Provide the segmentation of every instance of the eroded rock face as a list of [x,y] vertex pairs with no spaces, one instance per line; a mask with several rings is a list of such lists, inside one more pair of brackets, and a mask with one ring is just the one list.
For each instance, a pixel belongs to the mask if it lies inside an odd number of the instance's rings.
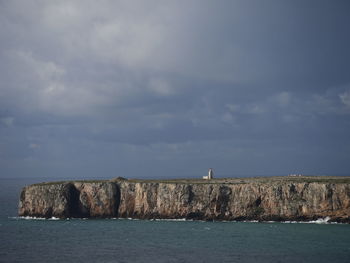
[[308,183],[304,182],[246,183],[229,184],[211,183],[180,183],[132,182],[125,180],[96,183],[82,182],[26,186],[22,192],[19,207],[19,214],[23,216],[64,217],[113,217],[136,218],[183,218],[209,220],[309,220],[329,216],[333,221],[350,222],[350,185],[346,183],[322,183],[318,182]]
[[[77,190],[79,194],[79,199],[73,212],[72,211],[73,216],[78,217],[92,217],[96,218],[101,217],[101,218],[108,217],[116,217],[118,214],[118,209],[120,197],[120,193],[119,188],[115,183],[108,182],[100,183],[77,183],[79,182],[73,184]],[[74,213],[75,211],[79,211],[75,214]]]
[[64,184],[41,185],[33,185],[24,187],[22,191],[20,196],[19,209],[19,215],[22,216],[53,217],[69,217],[71,209],[70,210],[72,198],[71,193],[74,189],[74,186],[69,183],[62,183]]
[[28,186],[23,189],[21,193],[19,205],[19,214],[20,216],[55,217],[63,218],[70,217],[117,217],[120,191],[116,184],[108,182],[96,183],[85,183],[77,182],[75,183],[62,183],[35,185]]
[[350,212],[350,189],[348,184],[299,183],[295,184],[226,184],[186,184],[140,183],[130,184],[125,182],[120,184],[121,190],[121,203],[119,209],[119,216],[124,217],[151,218],[189,218],[209,220],[244,220],[248,219],[263,220],[308,220],[328,216],[335,220],[345,220],[349,218]]

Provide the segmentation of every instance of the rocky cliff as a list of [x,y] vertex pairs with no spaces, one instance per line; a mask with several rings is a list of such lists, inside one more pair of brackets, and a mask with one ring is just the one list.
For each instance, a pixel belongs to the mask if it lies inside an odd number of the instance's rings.
[[116,183],[108,182],[64,182],[60,183],[51,183],[37,184],[24,187],[20,195],[19,210],[19,215],[24,216],[47,217],[45,218],[54,217],[66,218],[69,217],[114,217],[118,215],[118,208],[120,200],[120,189]]
[[99,218],[113,217],[149,219],[154,218],[180,218],[210,220],[311,220],[329,216],[331,221],[350,222],[350,179],[341,177],[304,177],[300,178],[278,177],[270,178],[232,179],[219,179],[211,181],[197,180],[152,181],[142,180],[117,180],[94,182],[75,182],[45,183],[24,187],[20,196],[19,211],[20,216],[58,217],[62,218],[71,217],[86,217]]

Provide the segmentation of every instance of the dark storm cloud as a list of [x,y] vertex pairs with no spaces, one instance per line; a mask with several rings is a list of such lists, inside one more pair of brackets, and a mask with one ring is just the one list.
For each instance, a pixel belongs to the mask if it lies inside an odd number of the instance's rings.
[[123,170],[126,176],[141,176],[141,171],[148,170],[150,176],[199,175],[209,166],[217,167],[218,173],[229,175],[301,172],[308,173],[349,173],[350,63],[349,4],[345,1],[104,1],[97,3],[93,1],[1,1],[0,7],[0,164],[4,175],[38,174],[69,175],[113,176],[116,169]]

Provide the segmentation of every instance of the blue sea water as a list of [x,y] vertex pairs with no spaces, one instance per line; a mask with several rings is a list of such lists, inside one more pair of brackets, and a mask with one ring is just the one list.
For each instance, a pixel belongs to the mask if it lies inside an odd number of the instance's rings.
[[344,224],[268,223],[236,222],[167,221],[131,220],[121,219],[89,220],[80,219],[62,220],[44,220],[22,219],[17,217],[17,205],[21,186],[41,181],[32,177],[31,179],[0,179],[1,186],[0,193],[0,262],[350,262],[350,225]]

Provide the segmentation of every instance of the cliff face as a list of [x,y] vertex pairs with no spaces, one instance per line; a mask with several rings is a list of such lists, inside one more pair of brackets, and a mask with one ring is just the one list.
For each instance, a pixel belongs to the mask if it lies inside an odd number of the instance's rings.
[[113,217],[136,218],[181,218],[211,220],[309,220],[329,216],[333,221],[350,222],[350,183],[296,182],[269,182],[263,183],[259,182],[229,183],[209,183],[139,182],[127,181],[111,181],[100,183],[76,182],[70,183],[34,185],[23,188],[18,211],[21,216],[66,217]]
[[22,191],[20,196],[19,209],[19,215],[24,216],[28,216],[49,217],[53,216],[62,217],[69,217],[71,214],[71,207],[70,203],[71,199],[71,193],[72,185],[67,183],[62,184],[46,185],[37,185],[24,187]]
[[35,185],[24,187],[21,193],[19,205],[19,215],[23,216],[52,217],[58,217],[62,218],[71,217],[112,217],[117,216],[120,196],[119,187],[114,183],[109,182],[97,183],[87,183],[78,182],[74,183],[62,183]]
[[336,221],[350,217],[350,188],[348,184],[297,183],[276,184],[272,185],[268,184],[190,184],[139,183],[133,184],[121,183],[121,197],[119,211],[119,216],[137,218],[180,218],[236,220],[245,219],[270,220],[306,220],[329,216]]

